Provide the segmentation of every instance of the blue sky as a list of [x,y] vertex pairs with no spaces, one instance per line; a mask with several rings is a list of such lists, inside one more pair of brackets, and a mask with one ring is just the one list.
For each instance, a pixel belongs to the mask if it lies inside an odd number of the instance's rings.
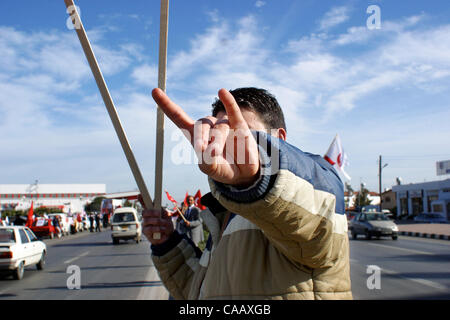
[[[170,8],[167,93],[195,119],[208,114],[219,89],[255,86],[267,89],[276,96],[285,112],[289,142],[306,151],[324,155],[335,135],[339,134],[350,163],[347,170],[354,188],[363,180],[371,190],[378,191],[377,162],[379,154],[389,165],[383,170],[383,188],[391,187],[399,176],[407,183],[437,180],[435,161],[450,159],[450,88],[450,3],[444,0],[426,1],[293,1],[189,1],[171,0]],[[66,27],[67,14],[63,0],[30,1],[4,0],[0,2],[0,166],[0,184],[51,183],[106,183],[108,192],[135,190],[136,185],[74,31]],[[157,86],[157,65],[160,1],[137,0],[129,1],[80,0],[75,2],[81,9],[81,16],[149,190],[153,194],[156,106],[150,95],[151,89]],[[208,190],[207,180],[193,163],[184,164],[175,156],[185,145],[174,126],[166,120],[164,187],[177,198],[183,198],[187,189],[193,194],[199,187],[205,194]],[[366,22],[370,15],[365,12],[369,5],[378,5],[381,11],[381,29],[368,30]]]

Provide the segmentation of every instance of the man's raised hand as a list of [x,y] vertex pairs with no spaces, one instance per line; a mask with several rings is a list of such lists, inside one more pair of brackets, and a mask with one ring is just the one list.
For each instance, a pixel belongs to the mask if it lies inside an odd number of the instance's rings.
[[258,178],[260,165],[257,144],[239,107],[231,93],[223,88],[219,92],[219,97],[225,108],[227,114],[218,118],[210,116],[202,118],[197,121],[192,120],[181,107],[171,101],[163,91],[157,88],[153,90],[152,95],[157,104],[175,125],[180,128],[191,143],[195,150],[199,159],[199,169],[216,181],[235,186],[249,186]]

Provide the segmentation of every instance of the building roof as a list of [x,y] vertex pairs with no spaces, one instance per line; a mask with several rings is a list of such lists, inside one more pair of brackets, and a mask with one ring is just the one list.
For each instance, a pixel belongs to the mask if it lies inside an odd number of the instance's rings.
[[0,194],[25,194],[32,193],[36,194],[67,193],[79,193],[86,194],[84,193],[95,194],[106,194],[106,184],[39,184],[35,185],[25,184],[4,184],[0,186]]
[[[379,193],[375,192],[370,192],[369,190],[369,196],[375,197],[373,196],[379,196]],[[359,193],[359,191],[354,191],[353,194],[355,196],[357,196]],[[344,192],[344,196],[349,196],[349,193],[348,192]]]
[[445,179],[447,180],[441,180],[426,182],[418,183],[414,183],[398,185],[393,186],[392,189],[395,193],[396,192],[411,190],[419,190],[423,189],[428,190],[435,190],[446,189],[450,188],[450,179]]
[[124,199],[133,200],[137,199],[140,194],[140,192],[138,191],[129,191],[127,192],[122,192],[106,194],[104,197],[107,199]]

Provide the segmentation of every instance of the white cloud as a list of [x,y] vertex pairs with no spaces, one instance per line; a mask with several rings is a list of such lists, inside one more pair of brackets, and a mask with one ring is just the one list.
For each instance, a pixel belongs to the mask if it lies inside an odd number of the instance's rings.
[[347,29],[347,32],[339,35],[331,43],[341,46],[352,44],[367,44],[369,40],[371,40],[378,37],[379,38],[383,37],[383,39],[389,38],[391,36],[395,36],[416,25],[421,21],[423,21],[426,17],[426,15],[422,14],[405,18],[399,21],[386,21],[382,22],[380,29],[373,30],[369,30],[366,26],[354,26]]
[[259,0],[255,2],[255,7],[259,8],[263,7],[266,3],[263,1]]
[[349,19],[349,8],[344,6],[340,6],[342,7],[334,7],[324,15],[324,17],[320,20],[319,25],[319,29],[322,30],[327,30],[345,22]]
[[[341,122],[344,117],[352,118],[352,110],[364,110],[374,96],[385,95],[400,90],[413,90],[433,95],[448,91],[450,72],[450,25],[424,29],[419,26],[423,16],[408,17],[400,21],[383,21],[381,30],[371,31],[364,27],[351,27],[341,34],[332,35],[328,33],[331,28],[348,20],[348,9],[341,7],[333,9],[325,15],[328,19],[321,22],[322,31],[285,42],[283,52],[267,47],[266,36],[257,18],[251,15],[234,21],[216,17],[210,26],[192,37],[188,47],[168,56],[168,91],[170,96],[195,119],[210,113],[211,105],[220,87],[230,89],[246,86],[264,87],[276,96],[284,111],[288,129],[288,141],[306,150],[318,153],[324,152],[338,129],[343,131],[341,135],[352,164],[348,173],[356,177],[362,174],[368,156],[377,151],[392,135],[385,131],[373,144],[375,149],[357,141],[359,137],[350,137],[354,129],[368,140],[370,134],[377,137],[377,129],[364,131],[365,125],[371,125],[370,120],[353,125],[347,118],[345,127]],[[75,35],[66,33],[35,34],[18,31],[12,28],[0,28],[0,135],[9,137],[8,143],[0,142],[0,148],[13,155],[20,165],[15,166],[2,162],[10,180],[19,168],[30,176],[37,170],[36,166],[24,160],[29,153],[36,154],[44,161],[42,165],[51,164],[57,159],[62,162],[48,175],[64,174],[64,165],[74,172],[102,163],[96,170],[96,174],[107,183],[123,190],[134,187],[134,182],[100,96],[92,85],[92,76]],[[150,63],[141,46],[133,43],[124,43],[113,49],[103,46],[103,31],[92,30],[90,36],[104,73],[113,76],[127,69],[131,81],[124,81],[112,91],[123,124],[145,176],[153,177],[155,105],[150,95],[150,88],[157,86],[157,65]],[[414,134],[408,134],[408,120],[399,121],[394,101],[386,100],[386,104],[392,107],[392,119],[385,117],[383,124],[391,130],[401,127],[392,146],[403,152],[416,148],[425,148],[428,140],[437,139],[441,144],[445,137],[429,131],[423,138],[418,130],[425,130],[423,126],[416,125]],[[168,141],[175,126],[167,121],[165,158],[166,162],[165,180],[175,188],[185,187],[172,185],[186,171],[192,172],[194,166],[175,166],[170,159],[170,153],[176,143]],[[444,116],[424,117],[442,129]],[[196,176],[207,189],[206,179],[194,168]],[[378,40],[360,50],[353,49],[372,40]],[[408,140],[412,137],[419,145],[413,146]],[[83,172],[77,179],[88,178]],[[63,154],[71,154],[70,159],[64,159]],[[76,95],[77,90],[82,90],[83,95]],[[366,159],[357,157],[363,153]],[[70,100],[66,95],[75,95]],[[414,121],[421,117],[410,117]],[[16,145],[25,146],[17,150]],[[38,150],[49,150],[45,154]]]
[[145,64],[134,68],[134,69],[131,75],[137,84],[145,86],[148,88],[154,88],[158,86],[158,66],[154,65],[151,65]]

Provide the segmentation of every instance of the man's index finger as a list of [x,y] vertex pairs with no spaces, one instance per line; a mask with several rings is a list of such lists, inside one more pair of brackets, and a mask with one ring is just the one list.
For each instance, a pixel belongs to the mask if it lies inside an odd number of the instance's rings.
[[158,105],[169,118],[178,128],[188,130],[192,135],[193,125],[194,127],[194,122],[186,112],[179,106],[170,100],[170,99],[161,89],[157,88],[152,91],[153,98]]

